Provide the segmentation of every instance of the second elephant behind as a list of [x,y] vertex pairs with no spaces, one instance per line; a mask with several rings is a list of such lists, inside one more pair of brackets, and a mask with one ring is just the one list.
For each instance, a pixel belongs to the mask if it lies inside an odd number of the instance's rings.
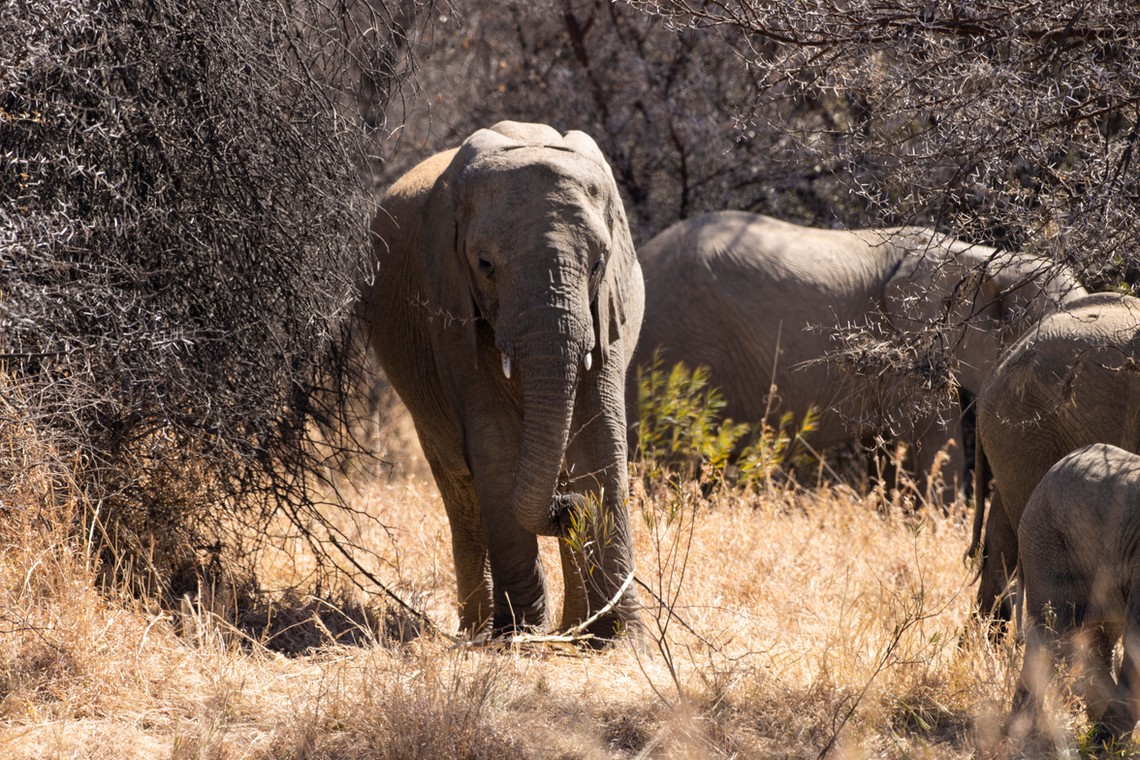
[[[940,472],[946,484],[963,484],[965,467],[957,409],[911,421],[888,433],[869,423],[884,417],[886,400],[852,395],[838,369],[819,361],[835,348],[834,329],[852,324],[907,333],[940,321],[953,345],[955,381],[974,394],[1004,345],[1017,337],[1035,319],[1086,292],[1068,271],[1040,258],[975,245],[923,228],[832,230],[805,227],[746,212],[726,211],[701,215],[671,226],[638,250],[646,284],[646,314],[633,366],[650,364],[656,349],[667,367],[681,360],[689,367],[708,366],[711,384],[726,398],[725,416],[739,422],[775,421],[789,410],[798,422],[813,405],[821,414],[811,444],[823,448],[882,432],[912,444],[918,488],[923,493],[937,453],[952,437],[958,443]],[[636,403],[636,382],[627,385],[628,407]],[[953,499],[953,487],[942,498]]]
[[1099,293],[1083,298],[1044,318],[1005,352],[977,396],[977,494],[986,493],[984,479],[987,469],[992,473],[993,485],[988,511],[983,498],[977,497],[971,555],[982,547],[978,600],[981,613],[993,612],[997,620],[1011,620],[1015,609],[1006,588],[1019,560],[1018,528],[1031,494],[1051,467],[1069,452],[1093,443],[1108,443],[1130,452],[1140,452],[1140,299],[1119,293]]

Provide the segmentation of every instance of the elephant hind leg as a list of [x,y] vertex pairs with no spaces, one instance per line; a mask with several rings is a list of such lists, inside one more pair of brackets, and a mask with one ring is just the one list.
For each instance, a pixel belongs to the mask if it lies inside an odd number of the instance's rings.
[[1056,632],[1040,622],[1030,621],[1025,634],[1026,642],[1022,666],[1012,704],[1009,722],[1005,733],[1016,742],[1021,743],[1032,737],[1048,736],[1054,732],[1053,722],[1045,712],[1046,696],[1053,685],[1057,670],[1057,663],[1060,656],[1060,642]]
[[1116,682],[1114,698],[1106,710],[1101,722],[1113,740],[1118,742],[1129,740],[1139,718],[1136,690],[1140,680],[1137,676],[1137,658],[1140,653],[1125,648],[1121,669]]
[[977,612],[980,617],[989,620],[991,638],[1005,632],[1008,625],[1014,618],[1014,594],[1012,583],[1018,559],[1018,540],[1015,526],[1011,525],[1000,498],[1000,492],[995,490],[986,520],[977,601]]
[[1102,744],[1108,743],[1117,734],[1112,725],[1120,723],[1120,706],[1116,703],[1117,683],[1113,678],[1111,668],[1112,654],[1116,636],[1101,627],[1085,627],[1072,637],[1068,645],[1074,673],[1074,691],[1083,698],[1089,719],[1094,725],[1093,740]]
[[[1054,689],[1059,661],[1071,666],[1074,674],[1073,691],[1086,699],[1090,716],[1098,721],[1104,710],[1104,676],[1111,678],[1103,657],[1103,629],[1087,626],[1089,589],[1083,577],[1074,568],[1063,543],[1052,533],[1036,531],[1028,535],[1022,549],[1020,570],[1025,582],[1024,593],[1026,618],[1024,659],[1011,715],[1010,736],[1019,739],[1032,735],[1063,741],[1061,727],[1046,710],[1046,696]],[[994,510],[991,516],[1005,513]]]

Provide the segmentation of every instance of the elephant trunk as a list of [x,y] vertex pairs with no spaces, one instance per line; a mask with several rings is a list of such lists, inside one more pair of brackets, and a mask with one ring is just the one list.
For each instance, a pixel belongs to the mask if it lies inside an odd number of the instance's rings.
[[516,520],[524,529],[539,535],[559,535],[560,502],[555,495],[569,437],[578,377],[587,345],[588,326],[582,325],[572,310],[556,310],[553,325],[531,331],[517,341],[519,378],[522,390],[523,430],[512,498],[512,506]]

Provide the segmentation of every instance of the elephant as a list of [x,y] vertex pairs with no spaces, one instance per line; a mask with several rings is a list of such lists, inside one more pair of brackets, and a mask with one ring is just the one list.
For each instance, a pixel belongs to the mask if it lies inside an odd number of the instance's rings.
[[[724,416],[738,422],[775,422],[789,410],[798,421],[813,406],[821,413],[811,442],[822,448],[881,433],[879,422],[898,400],[888,392],[875,399],[852,393],[841,369],[822,361],[836,346],[832,334],[837,327],[857,324],[904,333],[939,323],[949,330],[958,384],[976,393],[986,372],[996,361],[1001,346],[1015,338],[1030,320],[1085,292],[1069,271],[1040,258],[971,244],[924,228],[841,230],[810,228],[743,211],[720,211],[697,216],[668,227],[638,250],[646,281],[646,314],[634,366],[649,366],[656,350],[667,367],[680,360],[690,367],[707,366],[710,385],[719,389],[725,400]],[[961,445],[960,416],[955,405],[952,415],[942,411],[899,425],[895,436],[912,444],[919,491],[923,494],[938,453],[952,437]],[[965,483],[965,459],[960,448],[952,449],[940,472],[944,484]],[[627,415],[635,420],[636,386],[627,388]],[[636,445],[637,430],[631,430],[631,445]],[[950,417],[948,429],[938,418]]]
[[[975,556],[981,546],[980,578],[977,602],[981,614],[992,614],[995,625],[1013,619],[1013,604],[1007,590],[1018,561],[1018,527],[1031,493],[1055,462],[1077,448],[1094,443],[1109,443],[1131,452],[1140,452],[1140,321],[1140,299],[1117,293],[1096,293],[1080,299],[1043,319],[1006,350],[976,398],[975,516],[968,556]],[[987,514],[984,497],[992,473],[993,489]]]
[[[1096,738],[1103,742],[1127,740],[1140,717],[1140,703],[1134,690],[1140,686],[1140,455],[1099,442],[1076,449],[1058,461],[1045,474],[1031,494],[1017,530],[1021,552],[1019,573],[1024,586],[1027,622],[1025,658],[1014,700],[1012,722],[1040,723],[1042,698],[1054,675],[1058,659],[1079,664],[1075,686],[1083,698]],[[1112,676],[1113,649],[1123,635],[1123,658],[1117,681]]]
[[408,171],[386,191],[373,222],[375,277],[363,297],[372,350],[409,412],[449,518],[456,575],[460,628],[471,636],[547,629],[552,624],[537,536],[558,536],[565,589],[561,625],[577,627],[603,642],[638,624],[637,598],[631,584],[634,562],[629,520],[624,382],[644,312],[644,287],[624,208],[608,163],[594,141],[580,130],[561,133],[546,125],[504,121],[473,133],[457,148],[438,153]]

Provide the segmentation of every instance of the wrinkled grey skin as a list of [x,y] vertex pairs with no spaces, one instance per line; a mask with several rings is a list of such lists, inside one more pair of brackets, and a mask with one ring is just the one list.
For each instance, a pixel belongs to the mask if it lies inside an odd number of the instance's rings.
[[[457,578],[460,626],[469,633],[543,627],[549,624],[537,535],[560,536],[565,590],[562,626],[583,622],[616,595],[634,568],[626,499],[628,483],[624,404],[625,373],[643,317],[643,286],[624,211],[610,168],[593,140],[579,131],[561,134],[544,125],[503,122],[473,134],[457,149],[432,156],[392,185],[375,220],[377,275],[365,298],[372,344],[392,384],[408,408],[448,513]],[[607,638],[636,619],[636,600],[632,589],[588,631]],[[597,518],[577,546],[568,541],[568,526],[588,508],[587,496],[597,500]]]
[[[1134,691],[1140,680],[1140,456],[1107,444],[1092,444],[1066,455],[1045,474],[1031,495],[1018,528],[1028,627],[1024,663],[1013,705],[1013,727],[1020,720],[1041,721],[1042,698],[1055,673],[1058,659],[1079,663],[1075,686],[1085,703],[1090,721],[1101,726],[1099,739],[1127,739],[1140,716],[1140,704]],[[1123,634],[1124,657],[1117,681],[1112,674],[1113,647]]]
[[[968,244],[921,227],[847,231],[803,227],[747,212],[729,211],[702,215],[671,226],[638,250],[646,281],[646,315],[634,365],[646,365],[659,346],[667,367],[680,360],[690,367],[709,366],[711,385],[720,388],[727,403],[724,415],[740,422],[776,421],[787,410],[799,421],[811,405],[822,411],[812,445],[827,447],[883,432],[861,422],[883,418],[884,405],[894,404],[887,386],[881,398],[853,397],[838,369],[817,362],[836,347],[830,335],[836,326],[875,323],[888,330],[908,331],[946,320],[960,386],[976,394],[1001,348],[1044,312],[1084,291],[1065,270],[1050,269],[1045,260]],[[957,442],[940,474],[950,487],[943,497],[950,501],[965,472],[957,408],[949,408],[926,419],[916,419],[893,434],[912,445],[921,492],[938,453],[952,437]],[[636,388],[629,388],[629,409],[634,407]],[[950,421],[949,428],[938,421],[939,415]]]
[[1031,493],[1051,466],[1068,453],[1091,443],[1109,443],[1131,452],[1140,451],[1140,301],[1127,295],[1104,293],[1088,296],[1045,318],[1008,349],[977,396],[976,494],[985,494],[987,465],[992,472],[993,488],[987,517],[983,500],[978,499],[970,555],[983,543],[978,602],[981,613],[994,612],[997,621],[1012,618],[1012,604],[1005,590],[1018,561],[1017,527]]

